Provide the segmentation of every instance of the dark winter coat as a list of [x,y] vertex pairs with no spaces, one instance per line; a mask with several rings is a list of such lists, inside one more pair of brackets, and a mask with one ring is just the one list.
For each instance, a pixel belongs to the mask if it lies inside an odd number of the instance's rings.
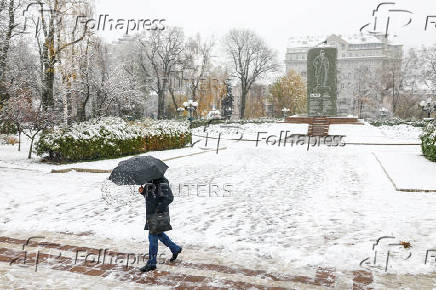
[[[145,197],[146,205],[146,215],[147,217],[151,215],[156,213],[169,212],[169,205],[174,199],[168,180],[164,177],[155,180],[145,185],[142,195]],[[144,229],[148,231],[148,225],[146,222]]]

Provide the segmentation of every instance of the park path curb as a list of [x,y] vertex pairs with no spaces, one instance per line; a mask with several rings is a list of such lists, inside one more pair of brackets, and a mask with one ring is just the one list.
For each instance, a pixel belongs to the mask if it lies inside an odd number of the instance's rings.
[[388,173],[387,171],[379,159],[373,151],[372,153],[373,155],[379,164],[386,175],[388,179],[389,179],[393,186],[396,191],[407,192],[436,192],[436,190],[430,189],[410,189],[398,188],[394,181]]
[[[58,169],[60,170],[53,169],[52,168],[51,173],[67,173],[73,171],[85,173],[111,173],[112,169],[108,170],[104,169],[100,169],[80,168],[67,168],[65,169]],[[177,156],[165,159],[162,159],[162,161],[169,161],[181,158],[193,156],[202,154],[210,152],[214,152],[217,150],[215,149],[211,149],[209,150],[204,150],[206,151],[192,153],[190,154]],[[219,148],[219,150],[224,150],[228,148],[226,147],[222,147],[224,148]]]

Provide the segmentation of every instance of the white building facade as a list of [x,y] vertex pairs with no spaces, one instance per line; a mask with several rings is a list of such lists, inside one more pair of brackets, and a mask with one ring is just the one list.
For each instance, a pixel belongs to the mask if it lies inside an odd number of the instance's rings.
[[386,91],[385,76],[389,66],[401,65],[401,61],[404,47],[389,40],[383,35],[365,35],[343,36],[334,34],[327,37],[312,37],[290,38],[285,58],[286,72],[293,70],[297,72],[305,79],[307,75],[307,53],[310,48],[321,46],[337,47],[337,111],[339,116],[353,115],[365,118],[375,118],[382,107],[389,107],[388,98],[385,98]]

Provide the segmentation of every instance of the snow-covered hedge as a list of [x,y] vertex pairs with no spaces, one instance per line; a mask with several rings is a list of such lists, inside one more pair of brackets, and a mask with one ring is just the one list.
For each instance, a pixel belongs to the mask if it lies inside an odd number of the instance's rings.
[[197,128],[203,126],[217,124],[229,124],[229,123],[242,125],[252,123],[256,124],[269,123],[275,123],[283,119],[269,118],[259,118],[257,119],[250,119],[232,120],[230,121],[222,119],[212,119],[208,120],[202,119],[198,120],[194,120],[191,125],[191,128]]
[[380,126],[387,126],[404,125],[408,125],[416,127],[425,127],[429,122],[430,121],[422,120],[404,120],[399,118],[395,118],[383,120],[375,120],[370,122],[371,125],[379,127]]
[[145,120],[142,122],[130,123],[125,121],[120,118],[110,117],[95,119],[85,122],[77,123],[67,128],[57,128],[51,131],[41,135],[36,145],[37,154],[41,156],[47,155],[48,159],[58,161],[74,161],[91,160],[117,157],[136,154],[151,151],[171,149],[184,147],[191,139],[191,135],[188,122],[164,121]]
[[422,150],[424,155],[430,160],[436,162],[436,123],[432,122],[427,125],[423,130],[423,132],[420,136],[420,137],[422,141]]

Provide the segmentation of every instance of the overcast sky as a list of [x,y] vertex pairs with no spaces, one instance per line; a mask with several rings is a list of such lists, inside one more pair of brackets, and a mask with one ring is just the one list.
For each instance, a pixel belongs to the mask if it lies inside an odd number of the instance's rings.
[[[165,19],[165,26],[182,26],[187,36],[198,33],[202,35],[220,40],[225,33],[232,28],[248,28],[253,30],[266,40],[269,45],[278,52],[279,59],[283,61],[285,51],[289,37],[307,35],[350,34],[359,33],[360,28],[367,23],[374,23],[372,12],[383,1],[363,0],[356,1],[334,0],[305,0],[301,1],[279,0],[260,1],[256,0],[222,0],[216,1],[182,0],[96,0],[96,15],[107,14],[114,19]],[[436,22],[436,0],[401,0],[392,2],[396,5],[384,5],[378,15],[378,29],[383,31],[388,14],[391,18],[390,33],[398,35],[397,39],[407,47],[417,47],[436,43],[436,30],[435,23],[430,22]],[[118,39],[125,32],[105,31],[101,34],[109,41]],[[406,12],[387,12],[388,9],[398,9],[407,10],[414,14]],[[426,32],[425,27],[427,16],[435,16],[430,18]],[[408,22],[411,18],[411,23],[404,27],[400,27]]]

